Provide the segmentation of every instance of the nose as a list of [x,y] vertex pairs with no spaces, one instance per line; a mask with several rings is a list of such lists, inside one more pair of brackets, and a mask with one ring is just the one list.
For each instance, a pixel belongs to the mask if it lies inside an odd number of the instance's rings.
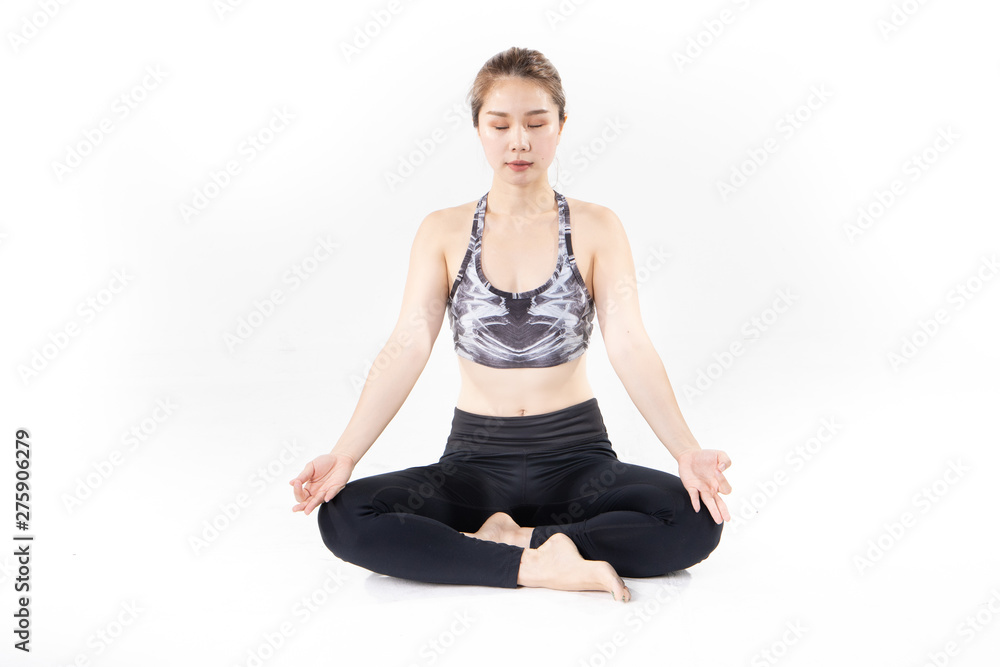
[[510,146],[513,151],[524,151],[528,149],[527,132],[526,128],[520,127],[519,126],[512,129],[510,136]]

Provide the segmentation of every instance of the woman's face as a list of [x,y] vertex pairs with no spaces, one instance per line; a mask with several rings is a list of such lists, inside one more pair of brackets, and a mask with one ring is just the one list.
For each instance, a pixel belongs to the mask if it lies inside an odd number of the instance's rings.
[[[561,128],[558,121],[558,109],[546,90],[536,83],[520,78],[502,80],[495,85],[486,97],[480,111],[478,132],[488,161],[498,176],[511,183],[528,183],[540,178],[548,182],[547,170],[554,158],[561,134]],[[531,164],[525,169],[519,170],[512,168],[511,162],[524,161]]]

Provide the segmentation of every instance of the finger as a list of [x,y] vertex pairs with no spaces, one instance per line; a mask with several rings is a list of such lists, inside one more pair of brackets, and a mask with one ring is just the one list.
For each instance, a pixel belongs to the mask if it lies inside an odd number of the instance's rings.
[[329,494],[330,488],[325,486],[319,489],[308,502],[305,512],[308,515],[318,506],[326,501],[326,496]]
[[732,489],[730,484],[723,475],[719,474],[719,479],[720,477],[719,493],[726,494],[731,493]]
[[344,489],[346,485],[342,484],[335,487],[331,487],[324,496],[324,502],[328,502],[340,492]]
[[693,507],[696,513],[700,511],[700,506],[699,493],[697,489],[688,489],[689,494],[691,498]]
[[313,462],[309,460],[306,464],[301,473],[290,481],[290,484],[294,484],[296,480],[303,484],[309,481],[312,477],[314,473]]
[[308,486],[304,485],[300,482],[298,482],[295,488],[299,491],[296,498],[300,501],[308,501],[314,496],[316,483],[317,482],[307,481]]
[[301,502],[300,502],[293,506],[292,510],[294,511],[292,512],[299,511],[304,511],[306,507],[308,504],[308,500],[305,501]]
[[296,479],[292,480],[293,484],[293,492],[296,499],[301,502],[308,498],[308,494],[303,488],[301,482]]
[[716,498],[717,502],[721,511],[724,521],[731,521],[731,516],[727,506],[721,498]]
[[719,473],[731,467],[732,463],[731,459],[724,452],[720,452],[719,461]]
[[716,499],[710,496],[706,496],[703,500],[711,515],[716,524],[720,524],[723,521],[721,513],[716,504]]

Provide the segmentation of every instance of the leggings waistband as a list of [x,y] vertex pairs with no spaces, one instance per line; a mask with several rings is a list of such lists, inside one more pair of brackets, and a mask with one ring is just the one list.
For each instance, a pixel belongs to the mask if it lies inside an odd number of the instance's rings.
[[596,396],[584,401],[559,410],[535,415],[515,416],[492,416],[473,413],[456,408],[444,455],[462,452],[503,453],[533,452],[565,448],[588,443],[602,443],[606,448],[610,448],[610,442]]

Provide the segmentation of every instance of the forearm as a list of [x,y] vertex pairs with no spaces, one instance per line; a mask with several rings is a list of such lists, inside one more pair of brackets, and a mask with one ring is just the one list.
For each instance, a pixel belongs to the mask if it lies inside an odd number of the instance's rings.
[[346,454],[356,463],[364,456],[399,410],[415,384],[427,362],[430,351],[414,344],[407,346],[394,346],[391,338],[375,359],[368,374],[356,407],[350,421],[330,453]]
[[636,340],[626,349],[619,350],[610,360],[615,371],[632,400],[657,437],[675,459],[688,450],[701,448],[685,421],[682,415],[662,361],[648,337],[643,335],[640,340]]

